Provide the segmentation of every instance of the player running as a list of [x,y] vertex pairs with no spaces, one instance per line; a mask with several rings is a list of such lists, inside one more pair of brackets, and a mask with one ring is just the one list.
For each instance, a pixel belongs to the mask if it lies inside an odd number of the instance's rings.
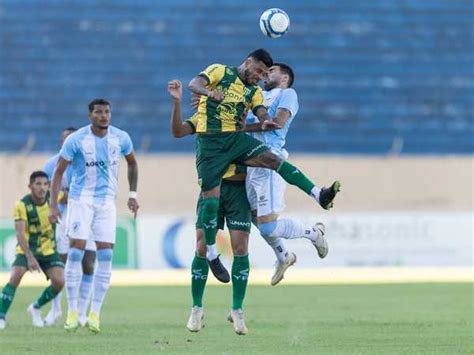
[[[68,203],[68,213],[66,223],[66,234],[71,240],[66,266],[66,290],[68,305],[68,315],[64,326],[67,331],[75,331],[79,325],[78,303],[79,287],[82,272],[81,265],[87,240],[92,237],[97,247],[97,264],[94,276],[91,308],[87,320],[89,330],[95,333],[100,332],[99,314],[111,279],[113,249],[116,235],[116,198],[118,186],[119,165],[121,156],[125,156],[128,166],[129,194],[128,207],[135,217],[139,207],[137,200],[138,165],[134,155],[132,141],[126,132],[110,125],[111,115],[111,104],[103,99],[95,99],[89,105],[89,116],[91,124],[80,129],[69,136],[64,143],[52,181],[52,200],[56,199],[61,187],[62,176],[70,163],[72,167],[72,181],[70,187]],[[61,215],[57,203],[52,202],[50,210],[50,222],[57,223]]]
[[[79,321],[83,327],[87,321],[86,310],[90,299],[92,288],[93,275],[96,256],[96,246],[94,241],[89,238],[86,244],[84,257],[82,261],[82,269],[83,273],[80,284],[78,305],[79,313]],[[69,248],[69,239],[66,235],[65,220],[56,224],[56,236],[57,250],[62,261],[65,263],[67,259],[67,255]],[[56,321],[62,317],[61,301],[62,297],[62,291],[53,299],[51,309],[45,319],[45,325],[53,325]],[[52,179],[54,171],[60,156],[59,153],[52,157],[45,163],[44,170],[48,175],[49,179]],[[68,193],[72,175],[72,167],[68,166],[61,182],[61,191],[65,192],[66,198]],[[61,133],[61,146],[63,145],[66,138],[71,134],[77,130],[73,127],[68,127]],[[67,203],[59,203],[58,207],[64,219],[67,214]]]
[[[0,329],[7,327],[5,318],[22,278],[27,271],[39,273],[41,269],[51,283],[42,293],[39,298],[28,307],[27,311],[31,315],[33,326],[38,327],[44,327],[44,322],[41,315],[41,308],[55,297],[62,289],[64,285],[64,264],[61,260],[56,250],[54,226],[47,220],[50,206],[49,199],[49,190],[50,184],[47,173],[40,171],[35,171],[30,175],[29,184],[30,193],[17,202],[14,209],[15,226],[17,241],[16,256],[12,266],[9,281],[4,287],[0,296]],[[62,194],[58,197],[62,198]]]
[[[316,249],[320,257],[324,258],[328,252],[328,245],[324,236],[325,230],[323,223],[317,223],[313,226],[305,225],[298,221],[287,218],[278,218],[280,213],[284,210],[285,206],[284,196],[286,188],[286,183],[276,171],[263,168],[255,168],[249,167],[247,177],[247,192],[252,211],[257,219],[257,226],[262,236],[272,248],[277,258],[274,273],[271,280],[271,285],[276,285],[283,279],[285,271],[296,262],[296,254],[288,252],[281,238],[289,239],[302,238],[308,238]],[[257,117],[252,113],[248,113],[246,131],[250,131],[254,126],[259,132],[252,133],[258,140],[264,143],[275,154],[283,160],[288,159],[288,153],[284,147],[286,142],[286,137],[291,123],[298,111],[299,105],[296,91],[292,87],[294,80],[294,72],[288,65],[281,63],[275,63],[270,69],[267,77],[263,80],[264,88],[264,104],[273,120],[283,128],[269,131],[260,131]],[[330,189],[337,192],[340,187],[337,180]]]
[[282,128],[277,123],[272,121],[264,105],[262,90],[257,83],[266,77],[273,61],[269,53],[261,48],[251,53],[239,67],[232,67],[219,64],[213,64],[190,81],[189,88],[194,94],[201,95],[197,115],[198,121],[196,129],[197,140],[196,166],[203,199],[198,217],[203,224],[208,260],[216,261],[210,265],[214,274],[223,274],[227,272],[219,260],[215,243],[217,228],[217,213],[219,205],[221,179],[231,163],[236,163],[254,167],[268,168],[276,171],[288,183],[296,186],[312,197],[325,209],[331,208],[335,197],[339,189],[339,184],[334,184],[329,188],[319,188],[294,166],[269,150],[265,144],[243,132],[240,117],[249,108],[260,121],[262,130]]
[[[231,238],[231,244],[234,256],[232,267],[232,278],[233,300],[232,307],[228,318],[233,324],[235,332],[240,335],[244,335],[248,332],[243,315],[242,307],[246,291],[249,273],[248,239],[251,227],[251,213],[245,190],[245,167],[232,164],[223,178],[221,188],[221,197],[218,211],[217,228],[223,230],[225,219]],[[206,247],[202,222],[198,219],[196,223],[196,253],[192,262],[191,271],[191,284],[193,303],[191,314],[187,323],[187,328],[192,332],[197,332],[202,329],[204,312],[202,301],[209,270],[208,262],[206,258]],[[176,137],[181,137],[195,133],[198,118],[195,116],[183,122],[181,116],[182,83],[177,80],[173,80],[168,83],[168,90],[173,99],[173,108],[171,120],[172,133]],[[197,206],[198,214],[202,206],[202,197],[200,195]],[[226,277],[225,282],[229,282],[229,276]]]

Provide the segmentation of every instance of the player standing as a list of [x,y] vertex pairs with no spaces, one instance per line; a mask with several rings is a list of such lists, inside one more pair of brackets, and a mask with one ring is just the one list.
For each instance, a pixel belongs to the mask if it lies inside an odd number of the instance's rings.
[[[119,165],[121,156],[125,156],[128,166],[129,194],[128,207],[136,216],[139,206],[137,200],[138,165],[134,155],[132,141],[126,132],[110,125],[111,115],[111,104],[105,99],[95,99],[89,105],[89,116],[91,124],[80,129],[68,137],[64,143],[52,181],[52,199],[55,199],[60,189],[62,177],[68,165],[72,164],[72,180],[69,193],[66,233],[71,240],[66,266],[66,289],[68,305],[68,313],[65,325],[65,330],[76,330],[79,325],[78,303],[79,285],[82,273],[81,266],[86,242],[90,236],[95,240],[97,248],[97,265],[94,276],[91,310],[87,319],[89,330],[96,333],[100,332],[99,323],[99,315],[105,296],[110,284],[113,250],[116,234],[116,199],[118,184]],[[55,224],[61,216],[56,203],[52,202],[50,212],[50,221]]]
[[251,109],[262,125],[262,129],[282,128],[272,121],[264,105],[262,90],[258,85],[259,81],[265,78],[273,62],[269,53],[261,48],[252,52],[239,67],[232,67],[216,64],[210,66],[190,81],[189,88],[194,94],[201,95],[198,111],[196,165],[203,198],[198,218],[202,221],[207,248],[207,256],[213,273],[218,275],[227,272],[219,260],[215,243],[217,228],[217,213],[219,205],[220,187],[222,177],[232,162],[254,167],[268,168],[276,171],[288,183],[296,186],[311,196],[325,209],[331,208],[333,199],[338,191],[338,185],[320,189],[293,165],[270,151],[263,143],[241,131],[240,117],[247,109]]
[[[96,256],[96,246],[94,241],[89,238],[86,244],[84,257],[82,261],[82,269],[83,273],[79,289],[79,298],[78,303],[80,325],[85,325],[86,321],[86,310],[91,296],[93,276]],[[70,241],[66,234],[66,221],[64,220],[56,224],[56,238],[57,250],[62,261],[66,264],[68,250]],[[51,309],[45,319],[45,325],[53,325],[62,315],[61,305],[62,291],[53,299]],[[45,163],[44,170],[48,175],[51,180],[60,155],[59,153],[52,157]],[[61,190],[65,192],[66,198],[68,193],[72,175],[72,171],[71,166],[68,166],[61,182]],[[66,138],[71,134],[77,130],[73,127],[68,127],[61,133],[61,146],[63,145]],[[61,214],[65,217],[67,214],[67,203],[59,203],[58,206]]]
[[[284,210],[285,206],[284,196],[286,188],[286,182],[273,170],[262,168],[249,168],[247,176],[247,193],[253,213],[257,218],[257,226],[262,236],[275,252],[277,259],[274,273],[270,284],[276,285],[283,279],[286,269],[295,263],[297,255],[288,252],[281,238],[289,239],[306,238],[315,246],[320,257],[324,258],[328,252],[327,242],[324,236],[325,230],[323,223],[316,223],[313,227],[305,225],[295,220],[287,218],[278,218],[280,213]],[[282,159],[288,159],[288,153],[285,148],[286,138],[290,125],[297,113],[299,108],[297,93],[292,87],[294,80],[294,72],[288,65],[281,63],[275,63],[270,69],[267,77],[263,80],[265,104],[269,114],[281,129],[253,133],[254,137],[266,144],[270,150]],[[258,119],[250,112],[247,121],[246,131],[250,130],[252,126],[259,126]],[[339,182],[336,181],[331,188],[335,191],[340,190]]]
[[[228,320],[232,322],[236,333],[244,336],[248,331],[244,318],[242,308],[247,286],[250,269],[248,251],[248,242],[251,225],[251,210],[247,199],[245,187],[245,167],[232,164],[224,176],[222,181],[220,202],[218,211],[217,228],[223,230],[225,218],[231,239],[231,244],[234,257],[231,274],[232,278],[233,300]],[[191,271],[191,284],[193,303],[191,314],[187,323],[187,327],[192,333],[202,330],[204,313],[202,300],[208,276],[209,268],[206,258],[206,247],[202,222],[198,219],[196,223],[196,252],[192,262]],[[172,133],[177,138],[196,133],[197,116],[182,122],[181,111],[182,87],[181,82],[174,80],[168,83],[168,90],[173,99],[173,108],[171,120]],[[198,215],[202,204],[202,195],[198,200]],[[229,282],[229,276],[222,281]]]
[[20,282],[26,271],[37,272],[43,271],[47,278],[51,280],[51,284],[45,289],[37,300],[28,307],[27,311],[32,317],[34,327],[44,327],[40,308],[53,299],[62,289],[64,285],[64,264],[61,260],[56,250],[55,235],[53,225],[48,221],[49,206],[49,190],[50,184],[47,174],[42,171],[35,171],[30,175],[29,184],[30,193],[17,202],[14,209],[15,229],[18,242],[16,250],[16,257],[12,265],[9,282],[4,287],[0,295],[0,329],[4,329],[6,325],[5,317],[12,302]]

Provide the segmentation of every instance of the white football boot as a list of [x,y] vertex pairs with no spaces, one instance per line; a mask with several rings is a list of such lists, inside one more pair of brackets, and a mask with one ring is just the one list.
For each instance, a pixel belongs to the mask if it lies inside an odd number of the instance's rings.
[[188,330],[192,332],[196,332],[200,331],[203,327],[203,323],[204,313],[203,307],[194,306],[192,308],[190,316],[186,326]]
[[284,277],[284,274],[289,267],[295,264],[295,263],[297,259],[296,255],[292,252],[291,251],[288,255],[288,256],[284,262],[280,262],[277,260],[275,264],[275,269],[273,275],[272,274],[271,285],[273,286],[277,285]]
[[34,307],[33,304],[29,304],[31,305],[27,308],[27,311],[30,315],[32,318],[32,322],[33,326],[38,327],[44,327],[44,322],[41,316],[41,310]]
[[239,335],[245,335],[248,333],[248,329],[246,326],[244,318],[242,309],[239,309],[235,310],[231,310],[228,316],[228,321],[232,323],[233,323],[234,331]]
[[2,330],[6,328],[6,323],[5,319],[1,318],[0,321],[0,330]]
[[314,225],[313,230],[318,232],[319,236],[318,237],[315,241],[311,241],[312,245],[313,244],[317,251],[320,258],[324,258],[327,256],[328,252],[328,245],[327,241],[325,237],[325,225],[319,222]]

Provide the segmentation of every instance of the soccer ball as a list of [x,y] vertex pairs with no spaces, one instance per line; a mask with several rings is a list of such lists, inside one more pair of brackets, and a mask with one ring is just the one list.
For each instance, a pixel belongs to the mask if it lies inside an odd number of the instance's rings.
[[260,28],[263,34],[271,38],[278,38],[284,35],[288,30],[290,25],[290,21],[289,17],[286,12],[278,8],[272,8],[263,12],[260,18]]

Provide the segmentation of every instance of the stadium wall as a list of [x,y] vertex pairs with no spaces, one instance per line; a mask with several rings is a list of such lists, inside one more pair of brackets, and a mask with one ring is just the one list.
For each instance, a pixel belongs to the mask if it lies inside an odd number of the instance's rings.
[[[342,194],[337,199],[335,213],[343,211],[431,210],[442,211],[454,210],[473,211],[474,156],[452,157],[365,157],[294,155],[289,159],[322,186],[328,184],[338,178],[343,184]],[[198,188],[193,155],[139,155],[139,199],[141,206],[141,213],[162,214],[186,214],[194,212]],[[49,156],[45,155],[24,155],[0,154],[0,163],[2,174],[0,174],[0,217],[10,217],[14,202],[27,192],[28,176],[33,170],[40,169]],[[295,188],[289,187],[287,191],[287,211],[294,212],[324,213],[311,199],[304,196]],[[126,164],[122,161],[120,188],[118,199],[118,214],[127,215],[126,204],[128,185],[126,175]]]
[[[293,217],[312,224],[316,219],[323,221],[327,227],[333,253],[322,261],[315,257],[315,251],[306,240],[290,241],[291,249],[297,253],[299,267],[308,268],[361,267],[468,267],[472,265],[473,245],[473,159],[467,157],[435,158],[417,157],[357,158],[295,155],[291,160],[303,169],[318,177],[318,183],[327,184],[335,177],[343,182],[343,191],[334,210],[330,212],[323,211],[294,188],[288,188],[288,211]],[[127,195],[126,164],[122,165],[120,190],[118,204],[120,217],[117,228],[117,241],[114,256],[114,267],[165,270],[187,268],[192,260],[194,245],[194,215],[195,201],[198,191],[192,156],[172,155],[139,156],[140,170],[139,199],[142,207],[138,218],[135,222],[125,209]],[[26,186],[29,173],[35,169],[40,169],[47,156],[5,156],[0,156],[0,163],[5,169],[0,178],[2,212],[0,220],[0,269],[7,269],[12,261],[16,242],[11,211],[14,201],[27,192]],[[273,263],[273,256],[254,228],[250,240],[253,269],[268,269]],[[217,242],[225,264],[230,265],[232,258],[228,232],[219,232]]]

